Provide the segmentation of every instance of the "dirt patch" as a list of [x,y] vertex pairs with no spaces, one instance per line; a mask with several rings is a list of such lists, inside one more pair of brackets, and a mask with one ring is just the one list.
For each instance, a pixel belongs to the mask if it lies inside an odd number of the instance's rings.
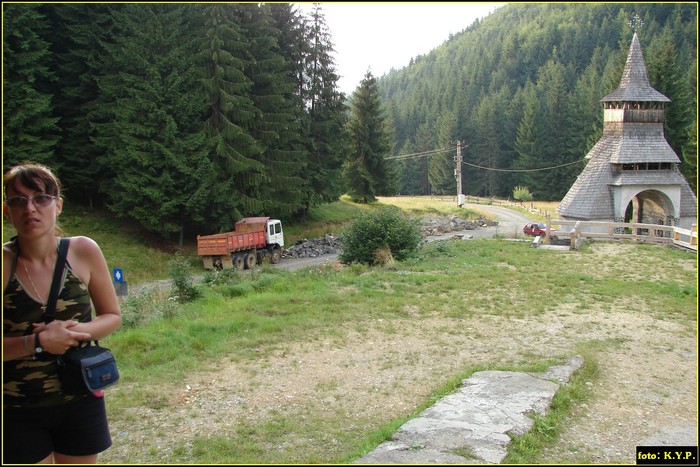
[[[486,314],[452,318],[408,309],[404,320],[375,320],[355,324],[343,335],[331,337],[310,336],[309,342],[289,343],[257,361],[222,361],[220,372],[192,374],[182,386],[163,388],[166,409],[140,407],[127,416],[112,417],[114,446],[101,456],[101,462],[122,463],[184,462],[195,438],[216,435],[227,437],[241,436],[240,426],[252,426],[282,417],[293,417],[297,423],[312,425],[332,418],[335,432],[319,427],[315,439],[297,439],[293,433],[268,442],[267,449],[280,452],[294,445],[308,444],[308,458],[332,459],[347,449],[342,440],[349,434],[368,432],[398,417],[411,415],[444,382],[472,366],[511,367],[548,359],[575,355],[583,348],[598,361],[599,378],[589,384],[593,396],[586,404],[576,407],[556,442],[546,449],[544,463],[635,463],[635,447],[667,427],[697,427],[697,336],[695,323],[659,319],[647,310],[640,313],[632,302],[601,309],[581,308],[573,304],[558,306],[538,315],[517,317]],[[181,449],[180,457],[173,457],[174,449]],[[607,249],[596,254],[616,254]]]

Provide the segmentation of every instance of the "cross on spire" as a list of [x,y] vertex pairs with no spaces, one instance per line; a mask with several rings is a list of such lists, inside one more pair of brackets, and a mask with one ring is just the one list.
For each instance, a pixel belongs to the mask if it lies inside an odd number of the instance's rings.
[[642,18],[640,17],[638,13],[634,13],[631,18],[628,22],[629,26],[633,28],[633,30],[635,33],[644,26],[644,22]]

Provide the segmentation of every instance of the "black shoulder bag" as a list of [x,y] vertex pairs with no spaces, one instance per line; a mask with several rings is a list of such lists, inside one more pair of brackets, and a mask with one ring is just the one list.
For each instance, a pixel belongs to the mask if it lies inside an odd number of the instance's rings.
[[[71,348],[62,355],[58,356],[56,360],[58,375],[64,392],[73,395],[82,395],[99,391],[117,382],[119,377],[115,358],[109,349],[100,346],[97,340],[94,346],[88,341]],[[57,300],[63,274],[70,238],[60,238],[59,251],[46,310],[44,314],[45,323],[49,323],[54,320]]]

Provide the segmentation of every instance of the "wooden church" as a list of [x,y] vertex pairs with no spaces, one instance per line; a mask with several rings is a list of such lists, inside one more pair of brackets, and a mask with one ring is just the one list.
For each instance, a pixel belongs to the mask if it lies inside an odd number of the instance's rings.
[[639,40],[635,31],[619,88],[602,99],[604,106],[604,124],[603,135],[586,156],[587,164],[558,207],[557,212],[564,220],[647,223],[671,225],[687,229],[697,222],[697,200],[688,183],[678,169],[680,159],[665,139],[664,130],[665,106],[671,100],[650,86]]

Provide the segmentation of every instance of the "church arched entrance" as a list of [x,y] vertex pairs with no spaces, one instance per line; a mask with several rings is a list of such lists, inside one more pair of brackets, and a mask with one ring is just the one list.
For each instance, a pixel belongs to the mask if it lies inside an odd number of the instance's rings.
[[641,223],[663,225],[675,225],[675,220],[678,216],[674,209],[673,203],[669,196],[658,190],[645,190],[638,193],[631,199],[626,208],[624,221],[632,223]]

